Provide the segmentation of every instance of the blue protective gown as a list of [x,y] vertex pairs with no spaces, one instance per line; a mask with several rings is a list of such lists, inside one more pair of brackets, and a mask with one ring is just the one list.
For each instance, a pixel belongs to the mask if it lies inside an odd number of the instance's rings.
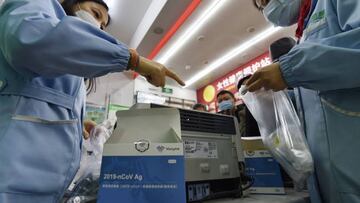
[[129,55],[128,48],[109,35],[93,26],[74,17],[67,16],[57,0],[7,0],[3,5],[0,11],[0,203],[29,203],[58,202],[77,171],[80,160],[80,150],[82,135],[82,123],[85,99],[85,92],[83,77],[91,78],[113,72],[123,71],[127,66]]
[[280,64],[283,76],[290,87],[300,87],[297,91],[297,98],[308,141],[315,163],[315,174],[311,177],[309,186],[312,203],[356,203],[360,202],[360,0],[313,0],[314,9],[309,18],[303,37],[303,42],[296,46],[286,55],[280,58]]

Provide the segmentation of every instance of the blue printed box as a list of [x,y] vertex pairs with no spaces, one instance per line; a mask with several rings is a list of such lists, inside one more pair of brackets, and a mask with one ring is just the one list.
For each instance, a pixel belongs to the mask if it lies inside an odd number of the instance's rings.
[[244,153],[246,170],[246,174],[254,178],[254,183],[250,189],[250,192],[254,194],[285,194],[285,191],[279,163],[274,159],[270,153],[265,147],[262,142],[261,137],[254,137],[246,138],[242,137],[242,144],[244,148]]
[[[120,202],[131,203],[150,203],[159,202],[186,203],[185,182],[184,153],[180,133],[180,127],[179,112],[174,109],[148,109],[146,110],[138,110],[122,111],[117,113],[118,119],[118,126],[114,133],[104,147],[100,180],[100,186],[98,198],[98,203],[116,203]],[[130,125],[135,122],[138,125]],[[142,128],[137,127],[142,125]]]

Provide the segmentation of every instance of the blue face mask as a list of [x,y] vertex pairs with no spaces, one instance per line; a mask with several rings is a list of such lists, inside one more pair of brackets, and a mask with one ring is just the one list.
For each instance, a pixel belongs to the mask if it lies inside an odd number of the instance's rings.
[[302,1],[303,0],[271,0],[268,4],[263,10],[263,14],[268,21],[272,23],[276,26],[289,26],[294,24],[297,22],[301,7]]
[[233,108],[233,106],[234,106],[232,101],[230,100],[226,100],[219,103],[219,109],[220,111],[229,110]]

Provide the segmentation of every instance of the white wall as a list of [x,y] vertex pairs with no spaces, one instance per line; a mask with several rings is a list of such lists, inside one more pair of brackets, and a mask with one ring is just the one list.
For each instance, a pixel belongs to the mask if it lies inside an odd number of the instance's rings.
[[132,73],[114,73],[98,78],[97,79],[97,88],[95,93],[88,94],[87,102],[99,105],[105,105],[108,97],[110,94],[110,102],[120,105],[129,107],[134,104],[134,86],[135,82],[132,78]]

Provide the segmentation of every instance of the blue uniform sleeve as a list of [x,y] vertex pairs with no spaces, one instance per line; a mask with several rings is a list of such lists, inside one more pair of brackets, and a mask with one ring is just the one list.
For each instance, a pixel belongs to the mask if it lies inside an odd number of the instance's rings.
[[0,11],[0,50],[11,67],[20,73],[34,77],[39,75],[47,77],[54,77],[66,74],[71,74],[88,78],[100,76],[112,72],[119,72],[125,70],[127,66],[129,58],[129,50],[125,45],[119,42],[111,36],[97,28],[75,17],[67,16],[66,15],[57,0],[7,0],[2,7]]
[[306,88],[323,91],[332,90],[353,88],[360,87],[360,79],[359,81],[360,69],[359,65],[360,59],[360,12],[360,1],[356,0],[332,0],[336,10],[339,26],[342,31],[338,34],[325,38],[311,41],[306,41],[296,46],[286,55],[280,58],[280,66],[284,77],[289,86],[293,87],[297,87],[301,86]]

